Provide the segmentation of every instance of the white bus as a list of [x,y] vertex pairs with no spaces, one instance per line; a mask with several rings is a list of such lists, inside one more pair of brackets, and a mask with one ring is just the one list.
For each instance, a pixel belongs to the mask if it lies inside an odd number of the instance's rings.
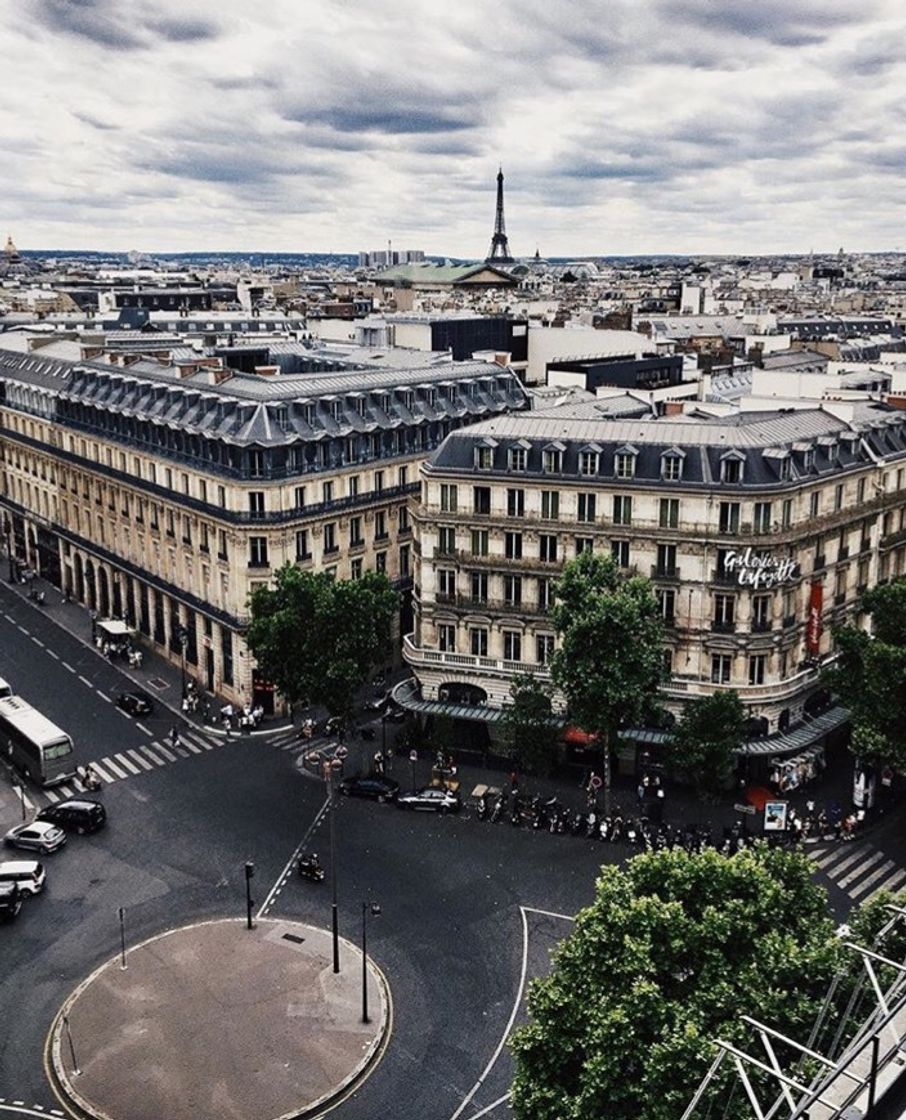
[[20,697],[11,696],[0,699],[0,757],[4,757],[25,777],[45,787],[67,780],[75,774],[73,744],[69,735],[54,724]]

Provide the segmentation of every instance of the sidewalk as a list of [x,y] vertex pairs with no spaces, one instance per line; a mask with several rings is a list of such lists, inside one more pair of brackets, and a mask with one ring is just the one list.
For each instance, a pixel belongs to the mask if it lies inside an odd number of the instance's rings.
[[[142,668],[131,668],[125,660],[118,658],[110,662],[132,683],[150,696],[156,703],[170,711],[176,720],[195,726],[209,734],[227,735],[219,718],[220,708],[226,703],[225,699],[204,691],[200,691],[201,701],[209,701],[213,722],[204,723],[203,711],[185,712],[181,710],[182,688],[182,675],[180,666],[173,664],[157,652],[152,644],[140,633],[136,642],[143,655]],[[102,654],[97,650],[92,637],[92,623],[88,608],[75,601],[64,602],[60,590],[43,580],[36,581],[36,586],[45,593],[45,603],[40,607],[28,598],[28,587],[4,580],[3,585],[36,612],[44,615],[102,658]],[[255,731],[233,730],[234,735],[265,735],[275,733],[291,725],[289,719],[282,717],[266,717]],[[189,671],[187,677],[194,679]]]
[[389,988],[380,970],[369,959],[367,978],[369,1022],[362,1021],[362,953],[348,941],[340,942],[340,973],[333,973],[330,932],[296,922],[262,920],[250,931],[243,920],[216,920],[166,932],[127,950],[124,969],[120,956],[108,961],[82,983],[66,1001],[52,1025],[49,1048],[54,1085],[79,1117],[119,1117],[137,1120],[195,1120],[199,1117],[240,1116],[247,1120],[271,1120],[319,1113],[366,1077],[383,1052],[392,1024]]

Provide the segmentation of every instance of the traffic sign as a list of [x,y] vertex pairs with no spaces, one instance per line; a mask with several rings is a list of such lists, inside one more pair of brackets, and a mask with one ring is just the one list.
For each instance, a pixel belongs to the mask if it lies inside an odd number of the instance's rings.
[[750,815],[755,815],[757,811],[754,805],[736,803],[734,806],[734,810],[739,813]]
[[603,782],[600,776],[596,775],[592,775],[589,784],[591,788],[596,790],[601,788]]
[[417,750],[413,749],[409,751],[409,761],[412,763],[418,761],[418,754]]

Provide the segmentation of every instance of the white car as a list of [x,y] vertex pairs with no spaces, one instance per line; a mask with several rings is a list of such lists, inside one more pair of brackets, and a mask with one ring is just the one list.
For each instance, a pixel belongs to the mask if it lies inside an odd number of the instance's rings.
[[44,821],[35,821],[17,825],[8,831],[3,838],[6,845],[22,849],[37,851],[46,854],[57,850],[66,843],[66,835],[64,831],[53,823]]

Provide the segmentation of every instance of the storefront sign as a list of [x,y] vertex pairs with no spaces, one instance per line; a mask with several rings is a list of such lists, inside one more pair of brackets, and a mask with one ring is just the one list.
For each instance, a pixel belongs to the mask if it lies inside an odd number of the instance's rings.
[[823,585],[820,580],[816,580],[811,583],[806,632],[806,643],[807,653],[811,656],[817,656],[820,651],[820,642],[823,631],[822,615],[823,603]]
[[724,558],[724,570],[730,574],[736,574],[738,585],[756,588],[770,588],[799,579],[800,566],[796,561],[783,557],[775,557],[768,553],[756,553],[750,546],[743,551],[729,550]]
[[787,827],[788,806],[788,802],[784,801],[767,801],[765,804],[764,831],[785,831]]

